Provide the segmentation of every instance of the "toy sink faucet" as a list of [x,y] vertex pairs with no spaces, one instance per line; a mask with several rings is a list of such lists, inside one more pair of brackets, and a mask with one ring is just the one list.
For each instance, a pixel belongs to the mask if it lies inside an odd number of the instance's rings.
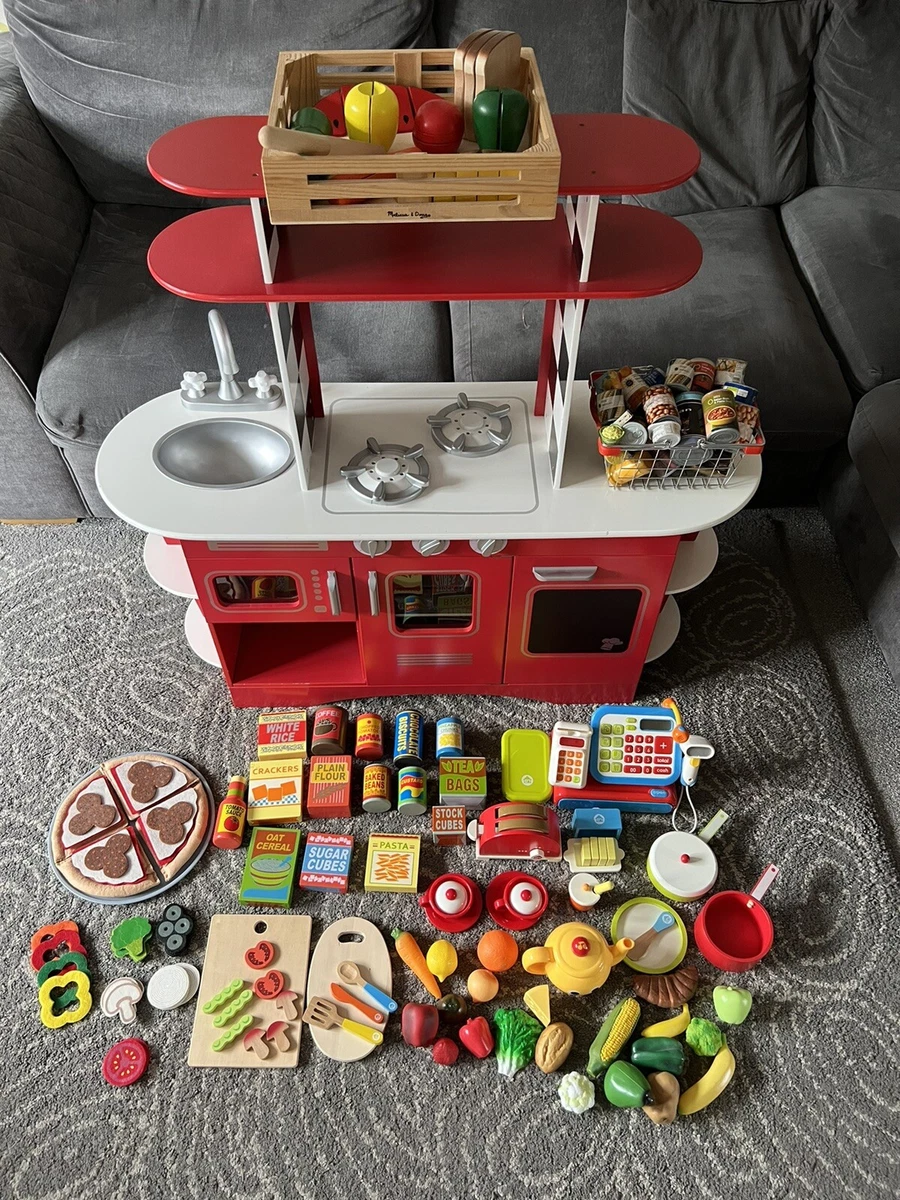
[[208,321],[220,379],[216,398],[207,394],[207,375],[203,372],[185,371],[181,383],[181,400],[184,407],[192,411],[222,412],[238,407],[244,412],[273,410],[281,405],[282,397],[276,378],[262,370],[248,380],[246,389],[236,380],[239,369],[228,328],[220,312],[214,308],[209,310]]

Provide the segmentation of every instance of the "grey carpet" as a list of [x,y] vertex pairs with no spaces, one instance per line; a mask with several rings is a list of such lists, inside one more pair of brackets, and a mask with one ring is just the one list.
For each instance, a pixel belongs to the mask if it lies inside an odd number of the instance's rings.
[[[44,837],[54,806],[72,781],[106,755],[143,746],[169,747],[204,769],[218,786],[251,756],[256,713],[231,709],[221,679],[182,645],[183,602],[159,591],[143,576],[140,536],[112,522],[48,529],[0,528],[0,876],[4,885],[0,937],[7,954],[0,999],[0,1195],[18,1200],[76,1196],[152,1200],[163,1197],[441,1199],[664,1197],[674,1200],[776,1197],[888,1197],[900,1193],[896,787],[898,696],[846,587],[824,524],[815,512],[745,513],[722,530],[723,553],[714,576],[682,603],[685,627],[675,649],[646,672],[640,698],[648,703],[674,691],[692,728],[709,736],[719,751],[696,792],[704,815],[723,805],[733,817],[717,840],[723,886],[748,887],[770,859],[783,870],[766,903],[776,925],[776,948],[745,982],[756,994],[751,1018],[729,1039],[739,1063],[735,1082],[712,1109],[660,1131],[639,1113],[598,1108],[578,1119],[561,1111],[554,1081],[530,1068],[511,1082],[464,1054],[455,1068],[437,1070],[426,1053],[405,1048],[395,1028],[367,1062],[339,1068],[304,1038],[297,1072],[192,1071],[184,1065],[193,1011],[159,1014],[142,1006],[137,1031],[152,1046],[152,1070],[138,1087],[115,1092],[100,1080],[101,1056],[119,1034],[96,1010],[81,1024],[50,1033],[40,1026],[25,950],[30,932],[43,922],[75,917],[85,932],[97,981],[119,974],[107,937],[122,912],[75,902],[48,874]],[[310,912],[315,928],[349,913],[411,928],[427,943],[431,932],[412,897],[367,897],[360,891],[365,837],[377,819],[359,817],[351,893],[340,899],[301,893],[294,910]],[[496,771],[500,733],[511,724],[550,726],[558,711],[540,704],[475,697],[450,702],[466,719],[472,749],[486,753]],[[210,913],[235,910],[242,855],[212,851],[175,896],[199,917],[201,948]],[[588,1044],[608,1008],[628,992],[628,975],[619,967],[603,991],[579,1002],[556,994],[553,1013],[577,1031],[569,1069],[583,1068]],[[664,824],[647,816],[625,820],[626,869],[596,913],[605,933],[616,902],[649,891],[643,868],[645,849]],[[425,849],[422,876],[461,869],[485,881],[495,872],[467,852]],[[531,945],[571,912],[561,897],[565,871],[546,865],[539,872],[554,892],[549,918],[520,942]],[[504,977],[500,1001],[513,1006],[534,979],[517,968]],[[475,966],[472,947],[487,922],[457,939],[462,977]],[[710,1015],[715,972],[704,966],[695,1014]],[[394,989],[400,1000],[426,998],[397,963]],[[444,710],[441,701],[423,699],[429,718]],[[145,979],[159,958],[133,969]],[[128,910],[157,915],[159,902]]]

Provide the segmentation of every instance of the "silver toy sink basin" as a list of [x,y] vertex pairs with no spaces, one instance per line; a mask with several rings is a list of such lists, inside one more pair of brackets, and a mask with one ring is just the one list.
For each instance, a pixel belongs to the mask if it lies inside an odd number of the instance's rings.
[[154,447],[152,455],[154,463],[161,472],[175,481],[198,487],[225,489],[237,489],[259,484],[275,478],[289,466],[293,458],[293,449],[287,438],[279,431],[265,424],[245,419],[215,418],[194,422],[181,426],[163,436]]

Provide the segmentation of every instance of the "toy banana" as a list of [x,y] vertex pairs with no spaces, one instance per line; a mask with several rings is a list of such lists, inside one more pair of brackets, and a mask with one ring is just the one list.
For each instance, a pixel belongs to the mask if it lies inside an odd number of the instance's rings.
[[709,1069],[698,1082],[681,1094],[677,1110],[680,1116],[690,1115],[707,1107],[726,1089],[733,1077],[736,1065],[734,1057],[728,1046],[724,1045],[717,1053]]
[[641,1038],[655,1038],[660,1037],[673,1038],[683,1033],[687,1028],[691,1019],[688,1005],[684,1003],[681,1013],[666,1020],[652,1024],[641,1031]]

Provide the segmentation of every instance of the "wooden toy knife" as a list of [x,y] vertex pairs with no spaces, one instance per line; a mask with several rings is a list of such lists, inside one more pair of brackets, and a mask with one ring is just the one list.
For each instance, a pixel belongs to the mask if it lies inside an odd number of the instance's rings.
[[363,1002],[355,997],[338,984],[332,982],[329,987],[333,998],[354,1008],[368,1017],[379,1025],[383,1024],[385,1020],[385,1013],[378,1009]]
[[386,154],[384,147],[378,144],[356,141],[264,125],[258,131],[258,141],[266,149],[300,155],[321,156],[373,156]]

